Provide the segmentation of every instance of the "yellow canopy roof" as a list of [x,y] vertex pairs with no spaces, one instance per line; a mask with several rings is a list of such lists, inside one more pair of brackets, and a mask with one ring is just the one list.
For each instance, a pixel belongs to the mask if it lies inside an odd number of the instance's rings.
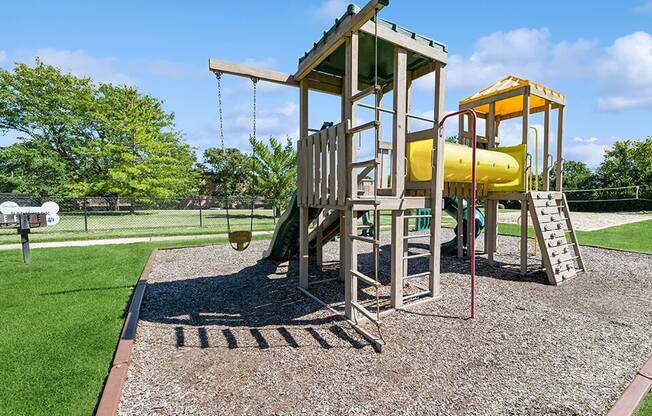
[[[474,103],[474,102],[492,97],[528,86],[530,87],[530,112],[542,111],[542,108],[545,104],[546,99],[564,105],[565,97],[561,94],[541,85],[528,80],[522,79],[515,76],[509,76],[486,88],[459,102],[460,106]],[[511,117],[516,116],[523,112],[523,102],[522,95],[514,96],[495,101],[495,115],[498,117],[507,116]],[[477,112],[489,113],[489,104],[487,103],[473,107]]]

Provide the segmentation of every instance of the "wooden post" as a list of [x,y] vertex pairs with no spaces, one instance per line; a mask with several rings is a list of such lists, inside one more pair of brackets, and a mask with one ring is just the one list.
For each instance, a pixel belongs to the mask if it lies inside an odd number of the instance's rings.
[[551,106],[549,101],[546,101],[544,111],[544,126],[543,143],[543,161],[542,184],[542,190],[547,192],[549,189],[549,161],[550,125],[550,108]]
[[[498,201],[486,199],[485,201],[486,217],[487,222],[485,232],[485,250],[487,253],[489,263],[493,264],[497,243],[497,225]],[[486,121],[486,133],[488,144],[488,148],[496,148],[496,131],[495,108],[495,102],[491,102],[489,105],[489,112]]]
[[392,211],[391,230],[391,238],[392,242],[391,247],[391,307],[396,308],[403,306],[403,271],[404,265],[402,257],[404,252],[403,248],[404,242],[404,211],[400,210]]
[[[351,271],[357,269],[357,242],[351,237],[357,234],[357,217],[351,207],[347,207],[345,214],[345,224],[343,238],[346,242],[345,251],[340,255],[344,257],[345,273],[345,315],[350,319],[355,319],[355,310],[351,303],[357,301],[357,279]],[[358,78],[358,58],[359,46],[358,32],[353,32],[346,42],[345,51],[345,72],[343,90],[343,119],[346,130],[355,125],[355,113],[351,97],[357,92]],[[347,153],[344,163],[348,173],[346,183],[348,197],[352,199],[357,198],[357,172],[350,168],[350,164],[356,160],[356,148],[353,135],[346,132],[345,146]]]
[[[299,273],[300,277],[299,281],[300,287],[308,289],[309,269],[309,254],[308,241],[309,235],[308,231],[309,227],[308,214],[308,184],[306,180],[310,162],[304,157],[301,165],[303,172],[303,178],[299,177],[299,183],[302,189],[302,203],[299,209],[300,220],[299,229],[299,240],[300,250]],[[303,143],[306,143],[308,135],[308,85],[306,81],[300,81],[300,136]],[[302,151],[303,155],[308,152]]]
[[445,140],[443,132],[439,134],[440,123],[445,115],[446,68],[441,64],[437,63],[435,71],[434,117],[436,121],[433,131],[436,142],[432,161],[434,165],[431,186],[431,230],[430,245],[431,249],[429,283],[429,289],[431,293],[430,297],[439,297],[441,293],[440,275],[441,265],[441,219],[443,206],[444,166],[444,146]]
[[[528,205],[527,198],[523,198],[521,202],[521,228],[520,233],[521,237],[520,246],[520,254],[521,262],[520,269],[522,274],[527,273],[528,255]],[[526,149],[528,149],[529,127],[529,107],[530,103],[529,88],[524,91],[523,100],[522,135],[522,143],[526,145]],[[527,193],[528,189],[528,179],[529,167],[524,170],[524,192]]]
[[300,218],[299,222],[300,234],[300,254],[299,273],[300,277],[299,281],[300,287],[307,289],[308,288],[309,272],[309,254],[308,247],[309,229],[308,206],[301,206],[299,209]]
[[315,262],[317,266],[321,268],[323,265],[323,222],[325,217],[323,208],[322,211],[319,215],[317,219],[316,228],[316,247]]
[[339,210],[340,235],[339,246],[339,254],[340,264],[339,277],[341,281],[346,281],[346,258],[347,242],[348,240],[346,232],[346,210]]
[[393,158],[392,179],[393,195],[399,197],[404,197],[405,177],[405,140],[406,132],[405,125],[406,121],[407,95],[407,52],[403,49],[395,47],[394,52],[394,77],[393,82],[394,104],[393,108],[394,112],[393,133]]
[[[407,52],[403,49],[395,47],[394,52],[394,70],[393,89],[394,99],[393,108],[394,112],[392,148],[393,152],[392,169],[392,183],[393,195],[399,198],[403,198],[405,189],[405,167],[406,125],[407,93]],[[391,258],[391,306],[395,308],[403,306],[403,290],[404,264],[403,260],[405,223],[403,210],[392,211]]]
[[558,107],[558,117],[557,140],[557,147],[556,154],[557,152],[556,171],[556,183],[555,190],[561,192],[563,183],[562,177],[563,161],[563,125],[564,107]]

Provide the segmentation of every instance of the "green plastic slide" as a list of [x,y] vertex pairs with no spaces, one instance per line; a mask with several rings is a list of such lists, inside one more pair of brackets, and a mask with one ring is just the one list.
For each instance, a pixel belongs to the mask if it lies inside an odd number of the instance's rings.
[[[263,257],[273,260],[282,261],[287,261],[299,252],[299,209],[297,203],[297,195],[296,191],[289,205],[277,222],[269,247]],[[444,198],[444,210],[456,220],[459,201],[457,197]],[[480,235],[485,226],[485,218],[481,211],[476,208],[475,216],[476,228],[475,232],[476,238]],[[441,254],[452,254],[456,252],[457,248],[457,237],[441,244]],[[466,247],[467,243],[467,222],[469,210],[465,201],[463,211],[464,246]],[[320,213],[322,209],[316,208],[309,208],[309,221],[312,222]],[[429,221],[422,221],[417,224],[418,229],[426,229],[430,228]],[[339,229],[339,221],[334,221],[331,225],[336,233]],[[430,210],[420,210],[421,214],[429,213]],[[333,233],[329,230],[329,234]]]

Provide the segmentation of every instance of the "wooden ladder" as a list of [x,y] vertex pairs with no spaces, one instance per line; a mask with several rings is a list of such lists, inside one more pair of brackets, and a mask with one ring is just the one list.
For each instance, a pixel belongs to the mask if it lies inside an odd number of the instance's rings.
[[531,192],[527,194],[529,211],[537,237],[545,270],[550,284],[558,285],[577,276],[577,272],[586,271],[581,252],[571,220],[566,197],[562,192]]

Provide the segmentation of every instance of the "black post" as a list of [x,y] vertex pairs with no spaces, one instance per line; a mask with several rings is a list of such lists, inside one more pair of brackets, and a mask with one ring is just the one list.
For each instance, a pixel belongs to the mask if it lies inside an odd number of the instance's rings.
[[21,244],[22,252],[24,263],[30,263],[31,259],[31,254],[29,242],[30,225],[29,222],[29,214],[19,214],[19,232],[21,239]]
[[199,201],[199,225],[201,229],[203,226],[202,209],[202,199],[200,196]]
[[83,206],[84,210],[84,226],[85,232],[88,232],[88,220],[87,203],[87,199],[88,198],[84,197],[84,202]]

